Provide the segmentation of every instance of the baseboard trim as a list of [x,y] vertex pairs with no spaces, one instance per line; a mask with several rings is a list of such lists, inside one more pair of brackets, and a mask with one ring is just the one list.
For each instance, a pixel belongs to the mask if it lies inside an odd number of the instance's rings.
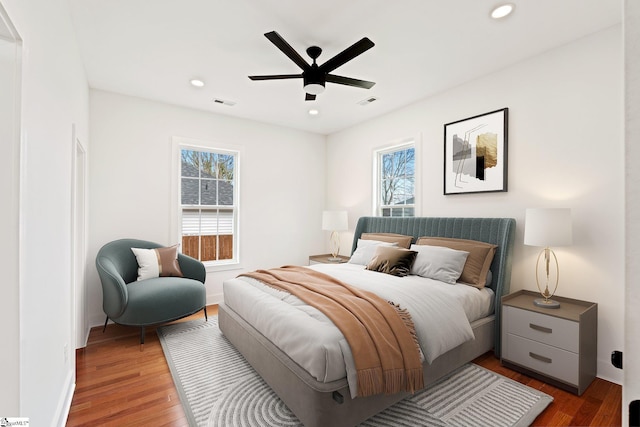
[[75,380],[75,361],[67,376],[67,379],[65,383],[65,392],[61,396],[62,398],[59,403],[55,419],[58,421],[54,424],[60,427],[64,427],[66,426],[70,410],[76,385]]
[[603,360],[597,359],[597,377],[619,385],[623,385],[623,370],[616,368],[612,365],[611,366],[610,360]]
[[224,301],[223,294],[224,293],[219,293],[215,294],[208,294],[206,298],[206,304],[209,305],[216,305],[221,303]]

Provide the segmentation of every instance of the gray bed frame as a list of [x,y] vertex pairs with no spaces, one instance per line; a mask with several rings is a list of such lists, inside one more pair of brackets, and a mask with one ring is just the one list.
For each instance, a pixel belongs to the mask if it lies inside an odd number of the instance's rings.
[[[224,303],[219,306],[219,324],[222,332],[306,427],[337,426],[353,426],[358,424],[406,397],[408,393],[381,395],[351,399],[346,378],[328,383],[320,383]],[[395,233],[413,236],[414,243],[419,237],[450,237],[484,241],[498,246],[491,268],[493,279],[490,286],[495,292],[495,314],[471,323],[476,339],[465,343],[436,358],[431,365],[424,364],[425,385],[431,384],[452,371],[492,349],[498,357],[500,353],[500,301],[502,296],[509,293],[515,230],[515,220],[511,218],[451,218],[423,217],[409,218],[361,217],[357,223],[351,253],[355,250],[358,240],[363,233]]]

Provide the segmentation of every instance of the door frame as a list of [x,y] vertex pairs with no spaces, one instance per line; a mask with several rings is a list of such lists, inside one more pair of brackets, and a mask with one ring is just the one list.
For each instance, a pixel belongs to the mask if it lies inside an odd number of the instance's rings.
[[71,242],[72,252],[71,275],[72,279],[71,296],[71,307],[73,307],[71,331],[75,331],[74,342],[74,348],[78,349],[86,346],[90,330],[87,311],[87,300],[86,259],[87,236],[87,151],[77,135],[75,124],[72,124],[72,148],[71,211]]

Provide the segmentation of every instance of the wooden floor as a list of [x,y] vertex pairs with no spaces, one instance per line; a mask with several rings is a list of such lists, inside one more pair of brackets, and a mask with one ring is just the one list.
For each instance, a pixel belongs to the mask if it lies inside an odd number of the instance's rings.
[[532,425],[537,426],[621,426],[621,412],[622,390],[621,386],[602,379],[596,378],[580,397],[504,367],[500,363],[499,359],[491,352],[474,359],[475,363],[488,369],[552,396],[554,400]]
[[[188,426],[187,421],[154,328],[148,328],[144,349],[140,351],[138,329],[109,324],[105,333],[98,327],[91,331],[87,347],[76,352],[77,373],[76,388],[68,420],[67,426]],[[488,353],[473,361],[481,366],[551,395],[555,400],[534,422],[533,426],[621,426],[621,386],[597,378],[583,394],[579,397],[503,367],[493,353]],[[217,306],[210,306],[207,311],[211,316],[217,314]],[[202,312],[181,321],[204,317]]]

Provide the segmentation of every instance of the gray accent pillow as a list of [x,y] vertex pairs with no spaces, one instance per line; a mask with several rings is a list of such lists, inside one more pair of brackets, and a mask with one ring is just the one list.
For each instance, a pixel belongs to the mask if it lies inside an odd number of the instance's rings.
[[357,245],[356,249],[348,262],[354,264],[362,265],[366,265],[370,262],[374,255],[376,250],[378,246],[396,247],[398,244],[388,242],[362,239],[358,239]]
[[402,248],[383,246],[378,246],[372,259],[366,267],[367,270],[375,271],[401,277],[408,275],[416,258],[417,252]]
[[458,250],[468,251],[469,255],[459,281],[460,282],[479,288],[485,287],[488,272],[497,248],[497,246],[489,243],[464,239],[436,237],[420,237],[417,242],[418,245],[426,245],[447,247]]
[[416,245],[412,245],[411,250],[416,251],[417,255],[416,259],[411,269],[411,274],[433,279],[441,281],[450,284],[455,284],[461,275],[465,265],[469,252],[438,246]]

